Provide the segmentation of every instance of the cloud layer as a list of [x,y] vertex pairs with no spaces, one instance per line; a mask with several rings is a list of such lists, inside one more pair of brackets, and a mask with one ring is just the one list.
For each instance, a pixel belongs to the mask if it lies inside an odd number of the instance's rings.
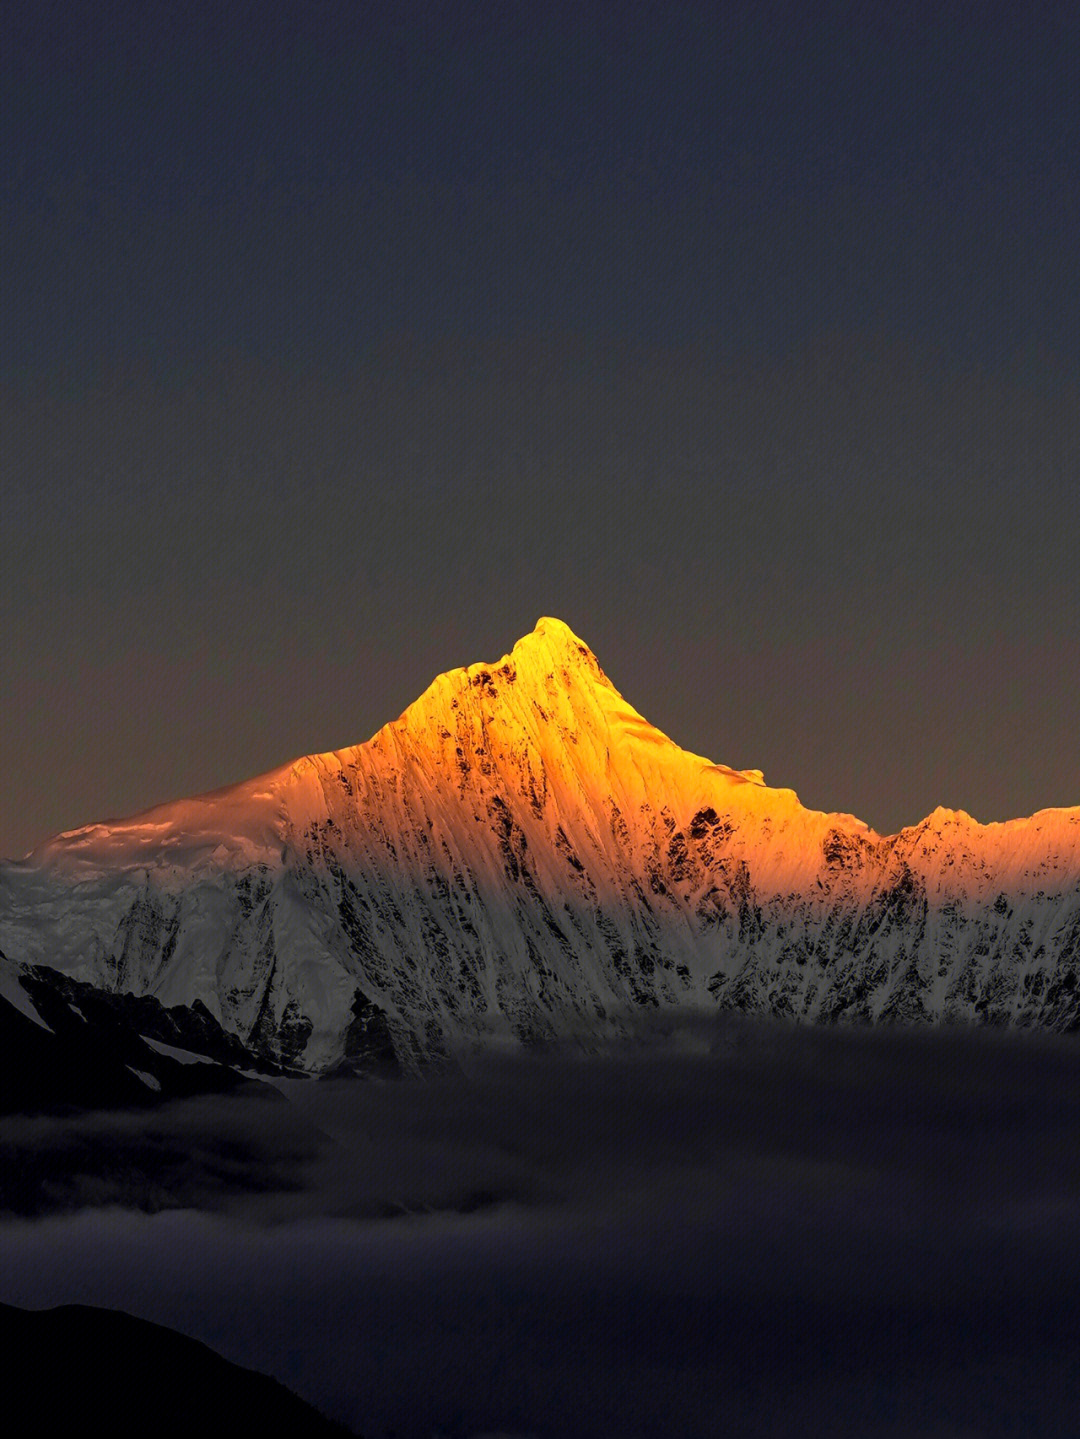
[[265,1369],[366,1435],[419,1439],[501,1433],[565,1436],[858,1435],[1072,1434],[1080,1400],[1080,1357],[1071,1319],[1080,1275],[1080,1163],[1074,1145],[1080,1111],[1080,1054],[1073,1043],[987,1034],[804,1032],[729,1023],[682,1025],[587,1059],[566,1051],[491,1061],[429,1083],[292,1085],[289,1105],[242,1097],[183,1103],[157,1115],[3,1122],[0,1137],[10,1163],[29,1153],[78,1154],[65,1195],[96,1207],[0,1227],[4,1300],[32,1306],[74,1301],[118,1306],[197,1335],[234,1361]]

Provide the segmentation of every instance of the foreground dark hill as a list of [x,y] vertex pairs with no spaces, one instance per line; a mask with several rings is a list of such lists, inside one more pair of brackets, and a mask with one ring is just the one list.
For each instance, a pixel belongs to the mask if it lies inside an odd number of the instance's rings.
[[[4,1406],[6,1432],[21,1436],[107,1436],[111,1439],[188,1439],[192,1436],[258,1436],[262,1439],[345,1439],[350,1431],[328,1420],[273,1379],[231,1364],[201,1343],[163,1327],[117,1311],[74,1305],[36,1312],[0,1304],[0,1344],[6,1375]],[[47,1367],[51,1379],[41,1381]]]
[[1003,824],[978,825],[967,814],[939,809],[918,825],[884,838],[850,815],[807,811],[791,790],[768,788],[758,770],[737,771],[683,751],[622,699],[586,646],[560,622],[545,618],[500,661],[448,672],[365,745],[308,757],[235,787],[58,836],[22,862],[0,868],[0,948],[16,963],[47,965],[103,990],[153,996],[167,1006],[199,1006],[258,1055],[315,1071],[413,1068],[457,1049],[619,1031],[636,1006],[723,1009],[820,1021],[968,1021],[1074,1029],[1080,1024],[1080,809],[1055,809]]

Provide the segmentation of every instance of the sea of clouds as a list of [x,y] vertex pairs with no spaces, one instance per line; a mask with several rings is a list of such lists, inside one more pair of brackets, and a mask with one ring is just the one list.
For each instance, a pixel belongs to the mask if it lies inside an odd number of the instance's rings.
[[721,1019],[657,1025],[589,1057],[570,1047],[482,1060],[420,1081],[289,1082],[276,1091],[185,1101],[149,1113],[0,1119],[0,1300],[35,1308],[69,1301],[118,1307],[201,1338],[235,1362],[266,1371],[370,1439],[466,1439],[491,1434],[556,1439],[752,1436],[1073,1436],[1080,1431],[1080,1346],[1075,1319],[1080,1270],[1080,1042],[1076,1038],[949,1031],[821,1030]]

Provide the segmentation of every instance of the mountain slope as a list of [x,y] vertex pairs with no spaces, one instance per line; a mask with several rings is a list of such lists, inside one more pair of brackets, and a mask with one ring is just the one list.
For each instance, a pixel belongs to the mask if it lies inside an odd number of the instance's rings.
[[237,1436],[242,1434],[342,1439],[351,1432],[326,1418],[271,1377],[232,1364],[198,1341],[164,1327],[115,1310],[76,1305],[34,1311],[0,1304],[0,1339],[10,1377],[41,1374],[45,1355],[54,1380],[46,1384],[12,1382],[5,1398],[5,1409],[11,1432],[29,1436],[75,1434],[127,1439],[131,1436]]
[[[142,1108],[180,1097],[233,1091],[251,1084],[254,1071],[274,1068],[247,1050],[234,1035],[227,1034],[201,1006],[165,1008],[152,997],[104,992],[50,969],[17,966],[0,954],[0,1114],[54,1112],[121,1107]],[[0,1182],[0,1204],[7,1191]]]
[[16,960],[49,965],[102,988],[154,995],[167,1005],[200,1003],[259,1054],[312,1069],[414,1066],[460,1046],[606,1029],[636,1005],[722,1006],[817,1019],[965,1018],[1074,1028],[1080,1013],[1080,810],[1047,810],[1028,819],[981,827],[964,814],[940,810],[896,836],[881,837],[851,815],[806,811],[791,790],[769,788],[758,771],[736,771],[681,750],[620,697],[587,647],[560,622],[545,618],[501,660],[441,674],[412,706],[364,745],[305,758],[236,787],[62,835],[0,873],[0,947]]

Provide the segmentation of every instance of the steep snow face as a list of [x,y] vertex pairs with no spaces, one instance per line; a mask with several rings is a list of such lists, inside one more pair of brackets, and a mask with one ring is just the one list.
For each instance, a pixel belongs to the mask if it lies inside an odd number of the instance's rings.
[[938,809],[918,826],[883,839],[851,815],[808,812],[792,791],[767,787],[759,771],[737,771],[685,752],[641,717],[612,686],[589,649],[559,620],[544,619],[501,660],[442,674],[406,712],[361,746],[305,758],[243,784],[137,816],[60,835],[21,863],[0,870],[0,947],[15,959],[54,966],[99,986],[152,994],[168,1005],[201,1002],[227,1027],[265,1055],[317,1069],[419,1063],[456,1047],[618,1027],[633,1005],[717,1005],[811,1018],[978,1018],[1070,1028],[1080,1016],[1080,810],[1053,810],[1007,824],[980,826],[963,814]]

